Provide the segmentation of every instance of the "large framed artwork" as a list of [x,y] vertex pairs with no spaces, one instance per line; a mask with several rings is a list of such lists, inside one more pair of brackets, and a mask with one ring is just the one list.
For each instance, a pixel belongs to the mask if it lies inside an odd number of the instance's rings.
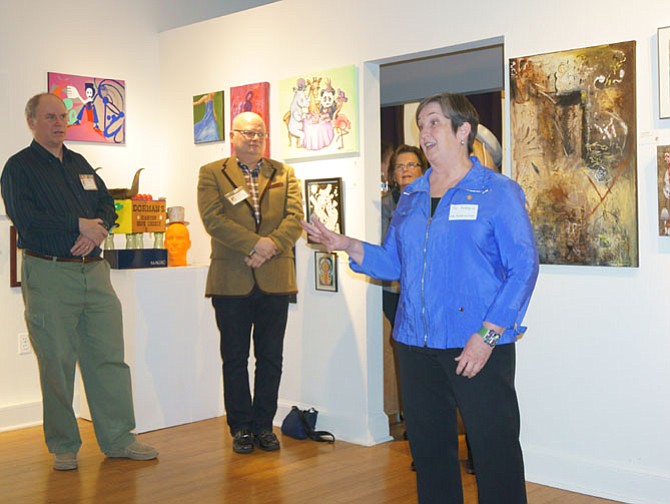
[[510,59],[512,163],[512,175],[524,189],[537,243],[541,264],[551,264],[634,267],[639,265],[636,163],[636,108],[635,41],[618,43]]
[[[269,101],[270,84],[266,81],[257,83],[231,87],[230,93],[231,129],[232,131],[232,121],[239,113],[248,111],[256,113],[262,117],[268,129],[270,128]],[[270,143],[271,139],[269,136],[266,141],[264,157],[270,157]],[[234,147],[231,142],[231,157],[234,153]]]
[[663,146],[657,146],[658,200],[658,223],[660,236],[670,236],[670,144]]
[[658,61],[659,83],[659,114],[660,118],[670,118],[670,26],[668,27],[658,28],[657,34],[658,46]]
[[224,127],[224,91],[217,91],[193,96],[194,144],[223,141],[225,132]]
[[357,153],[359,146],[357,68],[352,65],[324,71],[301,75],[280,81],[279,86],[279,109],[282,116],[281,134],[276,136],[282,148],[282,158],[288,159],[312,158]]
[[66,140],[73,141],[96,142],[125,144],[125,80],[81,76],[52,72],[48,72],[48,91],[62,98],[68,112],[68,127]]
[[313,218],[319,219],[329,230],[344,234],[344,222],[342,200],[342,178],[324,178],[322,179],[315,179],[305,180],[306,221],[311,222]]

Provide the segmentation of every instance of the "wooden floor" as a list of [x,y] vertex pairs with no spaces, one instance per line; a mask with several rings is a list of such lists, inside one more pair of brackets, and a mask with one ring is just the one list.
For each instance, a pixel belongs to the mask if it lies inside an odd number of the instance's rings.
[[[83,443],[79,456],[79,470],[58,473],[52,469],[52,459],[43,442],[41,427],[0,433],[0,502],[15,504],[76,503],[199,504],[203,503],[286,504],[317,503],[416,504],[414,473],[410,471],[411,459],[406,441],[394,441],[371,447],[363,447],[339,441],[332,445],[281,437],[282,450],[268,453],[257,451],[250,455],[233,454],[224,417],[140,435],[141,439],[156,446],[160,452],[160,460],[144,462],[105,458],[98,449],[91,424],[80,420]],[[529,503],[534,504],[576,504],[613,502],[528,483]],[[477,503],[475,478],[464,473],[465,504]]]

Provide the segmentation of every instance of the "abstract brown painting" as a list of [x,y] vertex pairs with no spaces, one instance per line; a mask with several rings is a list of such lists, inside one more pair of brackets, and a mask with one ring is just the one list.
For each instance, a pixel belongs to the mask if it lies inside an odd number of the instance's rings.
[[639,263],[638,242],[636,163],[636,114],[635,41],[626,42],[510,59],[512,162],[512,175],[524,189],[542,264],[554,264],[637,267]]

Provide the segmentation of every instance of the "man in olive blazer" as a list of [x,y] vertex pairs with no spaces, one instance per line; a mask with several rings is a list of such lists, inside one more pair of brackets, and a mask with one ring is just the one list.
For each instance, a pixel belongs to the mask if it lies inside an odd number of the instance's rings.
[[[297,292],[293,247],[302,232],[303,207],[299,184],[291,167],[280,162],[262,157],[265,148],[266,128],[262,118],[255,113],[245,112],[235,117],[230,135],[235,156],[204,165],[200,168],[198,187],[198,203],[200,215],[206,230],[211,236],[211,262],[207,278],[206,295],[211,297],[221,338],[221,355],[223,363],[224,397],[228,425],[233,436],[233,451],[244,454],[252,452],[255,445],[267,451],[280,449],[279,442],[272,431],[272,423],[276,410],[282,363],[283,341],[288,311],[289,296]],[[252,327],[256,365],[253,397],[250,390],[247,365]]]

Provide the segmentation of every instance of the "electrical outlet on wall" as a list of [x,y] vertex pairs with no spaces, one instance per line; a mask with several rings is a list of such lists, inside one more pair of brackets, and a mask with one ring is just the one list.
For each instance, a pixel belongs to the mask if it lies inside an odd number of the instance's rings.
[[30,354],[32,350],[29,338],[28,333],[18,333],[18,354],[21,355]]

